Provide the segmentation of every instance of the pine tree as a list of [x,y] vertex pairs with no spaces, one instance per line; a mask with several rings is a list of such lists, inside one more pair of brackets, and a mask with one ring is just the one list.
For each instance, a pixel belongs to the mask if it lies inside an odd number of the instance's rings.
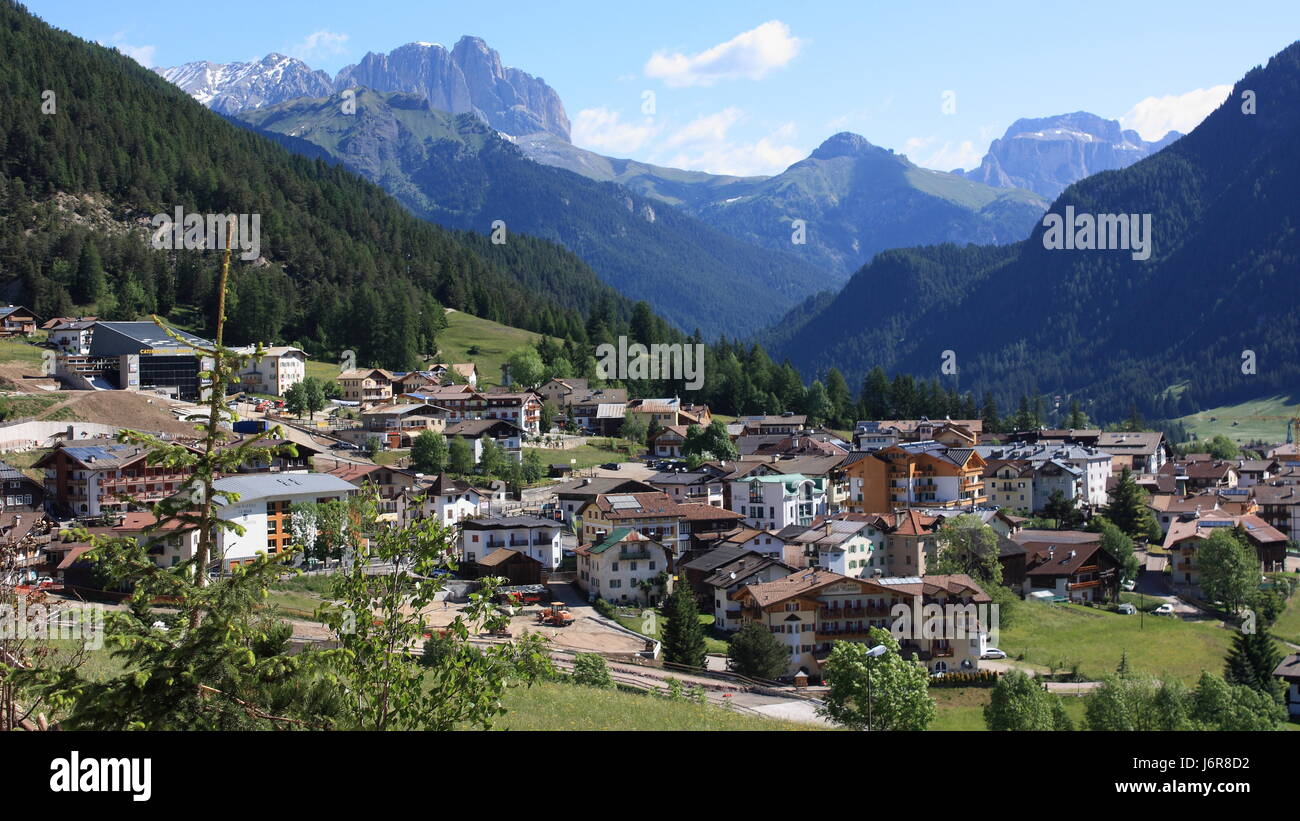
[[1117,485],[1110,495],[1110,503],[1103,511],[1104,515],[1130,538],[1159,540],[1160,530],[1152,512],[1146,505],[1147,494],[1134,480],[1131,469],[1125,466]]
[[680,585],[665,601],[665,623],[662,631],[664,656],[666,661],[692,667],[704,667],[706,651],[705,637],[693,593],[687,585]]
[[786,672],[789,661],[789,654],[768,628],[758,622],[749,621],[731,638],[728,647],[728,658],[730,669],[738,674],[753,678],[773,679]]
[[1281,655],[1266,628],[1252,632],[1239,632],[1234,638],[1233,644],[1225,663],[1224,677],[1227,682],[1246,686],[1268,695],[1281,702],[1285,689],[1281,680],[1274,677],[1272,673],[1281,661]]

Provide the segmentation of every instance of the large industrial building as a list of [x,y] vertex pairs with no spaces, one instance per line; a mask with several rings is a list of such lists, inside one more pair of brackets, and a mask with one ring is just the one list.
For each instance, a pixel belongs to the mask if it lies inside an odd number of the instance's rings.
[[199,373],[212,367],[212,358],[202,355],[200,349],[213,347],[213,343],[188,333],[177,331],[180,341],[173,338],[152,322],[126,322],[96,321],[88,331],[87,347],[57,357],[57,375],[77,387],[92,389],[113,389],[160,392],[180,400],[197,401],[206,393],[207,381],[200,378]]

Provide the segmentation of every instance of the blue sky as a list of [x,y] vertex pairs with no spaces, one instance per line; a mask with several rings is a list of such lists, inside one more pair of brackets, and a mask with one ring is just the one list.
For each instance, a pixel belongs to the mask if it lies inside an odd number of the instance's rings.
[[507,64],[544,78],[560,94],[574,128],[574,143],[606,154],[718,173],[775,174],[838,131],[849,130],[933,168],[971,167],[1014,120],[1082,110],[1117,119],[1153,140],[1170,127],[1186,131],[1223,99],[1231,83],[1300,36],[1300,2],[1114,2],[1099,0],[1053,8],[1042,2],[928,3],[866,2],[554,2],[549,4],[500,2],[230,0],[196,5],[150,0],[25,0],[33,13],[79,36],[118,47],[148,66],[169,66],[196,60],[223,62],[257,59],[272,51],[290,54],[332,74],[370,51],[386,52],[408,41],[433,41],[450,47],[465,33],[483,37]]

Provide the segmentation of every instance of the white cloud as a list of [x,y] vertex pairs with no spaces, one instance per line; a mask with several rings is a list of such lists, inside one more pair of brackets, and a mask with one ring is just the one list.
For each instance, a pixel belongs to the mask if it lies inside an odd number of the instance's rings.
[[654,137],[658,130],[654,125],[647,123],[641,124],[621,121],[620,113],[607,108],[602,107],[581,110],[575,119],[572,129],[573,144],[589,149],[618,156],[625,156],[638,150]]
[[665,147],[671,148],[702,143],[720,143],[725,141],[729,130],[743,115],[742,111],[735,107],[729,107],[717,113],[697,118],[670,136],[664,143]]
[[1136,130],[1142,138],[1151,141],[1157,140],[1171,130],[1189,134],[1206,116],[1223,102],[1231,91],[1231,85],[1218,85],[1208,88],[1194,90],[1181,95],[1166,95],[1162,97],[1149,97],[1141,101],[1119,119],[1124,128]]
[[124,54],[134,59],[144,67],[149,68],[153,66],[156,47],[152,45],[134,46],[127,44],[117,44],[116,48]]
[[661,79],[671,87],[709,86],[721,80],[746,79],[760,79],[772,70],[787,65],[797,54],[803,41],[791,36],[789,28],[785,23],[773,20],[695,55],[662,51],[654,53],[644,66],[645,76]]
[[100,41],[100,45],[106,45],[116,49],[123,54],[132,58],[146,68],[153,68],[156,47],[152,45],[135,46],[125,42],[126,30],[115,32],[108,44]]
[[309,34],[300,42],[289,48],[289,54],[303,60],[326,57],[344,53],[349,35],[342,33],[337,33],[322,29]]
[[911,137],[904,142],[903,152],[911,161],[920,166],[946,172],[958,168],[966,169],[978,166],[982,159],[982,151],[970,140],[955,141],[947,140],[940,143],[937,137]]
[[805,158],[806,152],[788,143],[797,132],[793,123],[787,123],[755,141],[736,141],[727,139],[727,132],[742,113],[734,109],[727,109],[722,112],[695,120],[668,139],[665,147],[682,147],[678,152],[664,159],[662,164],[685,169],[740,176],[767,175],[779,173],[794,163]]

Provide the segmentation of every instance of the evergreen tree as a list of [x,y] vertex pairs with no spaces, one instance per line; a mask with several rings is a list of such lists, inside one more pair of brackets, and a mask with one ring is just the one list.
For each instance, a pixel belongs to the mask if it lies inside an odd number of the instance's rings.
[[981,418],[983,421],[985,431],[993,433],[1001,432],[1001,421],[998,415],[998,411],[995,399],[991,392],[986,392],[982,404]]
[[683,584],[675,589],[664,603],[665,621],[662,631],[664,656],[666,661],[692,667],[704,667],[706,651],[705,637],[694,596],[690,588]]
[[1076,430],[1087,429],[1089,426],[1089,421],[1087,416],[1082,410],[1079,402],[1076,398],[1071,400],[1070,412],[1066,424],[1066,428]]
[[1232,647],[1226,660],[1224,678],[1228,683],[1246,686],[1265,694],[1283,704],[1286,684],[1272,674],[1283,658],[1267,628],[1257,624],[1255,629],[1250,632],[1240,631],[1235,635]]
[[890,384],[884,371],[880,366],[874,366],[864,380],[859,400],[861,416],[866,420],[881,420],[887,418],[891,404]]
[[728,646],[728,656],[729,666],[732,671],[751,678],[774,679],[786,672],[789,660],[789,655],[784,645],[780,643],[767,627],[757,621],[747,621],[735,635],[731,637]]
[[1110,495],[1110,504],[1103,509],[1104,516],[1132,539],[1143,539],[1155,542],[1161,539],[1161,531],[1152,511],[1147,506],[1148,495],[1136,482],[1129,467],[1125,466],[1115,488]]

